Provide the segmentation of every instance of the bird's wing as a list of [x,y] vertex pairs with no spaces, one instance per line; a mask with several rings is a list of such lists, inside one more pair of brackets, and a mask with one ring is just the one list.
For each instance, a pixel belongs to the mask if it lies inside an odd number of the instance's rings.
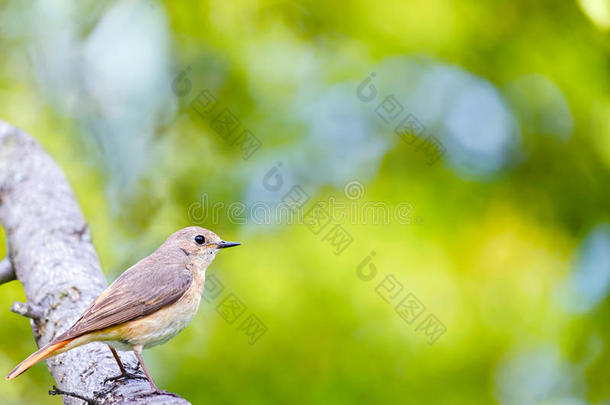
[[182,264],[168,264],[160,265],[153,260],[144,259],[126,271],[99,296],[85,311],[73,326],[55,340],[58,341],[77,337],[91,332],[100,330],[145,316],[177,301],[187,291],[193,280],[191,272]]

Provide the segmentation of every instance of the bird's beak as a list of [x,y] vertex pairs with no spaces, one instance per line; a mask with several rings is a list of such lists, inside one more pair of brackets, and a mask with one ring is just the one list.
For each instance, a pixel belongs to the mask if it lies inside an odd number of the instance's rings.
[[217,244],[217,248],[220,249],[232,247],[241,245],[237,242],[230,242],[222,241]]

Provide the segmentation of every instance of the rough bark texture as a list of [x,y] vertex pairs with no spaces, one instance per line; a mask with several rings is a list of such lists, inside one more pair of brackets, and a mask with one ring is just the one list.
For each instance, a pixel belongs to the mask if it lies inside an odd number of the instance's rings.
[[[68,183],[62,172],[36,141],[23,132],[0,120],[0,223],[5,231],[8,243],[8,258],[0,262],[0,283],[16,278],[23,284],[28,304],[15,303],[13,311],[30,317],[35,340],[39,347],[47,343],[70,326],[107,285],[86,222]],[[118,375],[119,370],[107,345],[93,342],[47,360],[47,365],[55,380],[60,391],[72,392],[100,404],[188,404],[185,400],[168,395],[149,395],[150,387],[144,378],[104,382],[106,378]],[[132,353],[121,353],[124,364],[133,371],[138,363]],[[64,404],[81,404],[85,402],[72,396],[64,395]],[[9,383],[18,384],[18,379]]]

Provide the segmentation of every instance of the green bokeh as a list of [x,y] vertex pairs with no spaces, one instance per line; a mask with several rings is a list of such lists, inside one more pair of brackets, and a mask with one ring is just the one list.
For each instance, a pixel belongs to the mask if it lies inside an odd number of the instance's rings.
[[[512,104],[522,136],[522,153],[509,166],[482,179],[463,176],[446,164],[427,165],[423,156],[400,141],[386,151],[373,178],[360,180],[366,191],[357,204],[380,201],[393,208],[405,201],[414,207],[411,224],[346,224],[354,242],[340,256],[303,224],[259,228],[234,224],[222,215],[216,223],[201,223],[227,240],[241,241],[243,246],[219,254],[208,273],[217,275],[226,288],[219,298],[203,302],[190,327],[170,342],[144,354],[159,387],[178,393],[195,404],[482,404],[502,402],[498,387],[499,371],[509,358],[554,347],[569,379],[565,394],[596,405],[610,400],[610,301],[606,297],[585,313],[575,314],[558,304],[558,288],[574,268],[586,237],[597,225],[610,222],[610,99],[609,34],[574,1],[554,2],[392,1],[332,3],[315,0],[300,2],[144,2],[165,12],[171,36],[171,65],[175,75],[190,65],[193,91],[178,101],[177,114],[158,131],[154,142],[158,149],[125,197],[116,201],[108,192],[111,180],[74,117],[58,112],[32,75],[14,73],[27,65],[27,42],[0,30],[0,87],[0,117],[32,134],[49,152],[65,172],[88,221],[103,268],[109,281],[154,249],[174,230],[193,224],[187,212],[206,192],[212,203],[242,201],[252,175],[275,164],[274,152],[290,150],[308,129],[295,115],[295,99],[308,79],[302,68],[314,59],[320,86],[349,82],[356,85],[387,57],[404,55],[453,66],[490,82]],[[529,108],[510,98],[510,85],[517,76],[539,74],[556,84],[567,101],[574,125],[568,140],[532,130],[521,111]],[[207,87],[263,141],[262,160],[243,160],[238,150],[220,138],[189,106],[196,93]],[[8,311],[14,300],[26,300],[18,281],[0,287],[0,370],[8,370],[36,349],[28,321]],[[13,382],[0,382],[0,402],[10,404],[61,403],[45,394],[54,381],[41,363]],[[427,308],[420,319],[409,325],[394,311],[399,300],[411,291]],[[217,313],[217,305],[232,292],[248,306],[243,318],[230,325]],[[255,314],[269,329],[253,346],[237,327],[248,314]],[[416,325],[431,313],[445,324],[447,332],[431,346]],[[375,290],[388,274],[404,284],[404,292],[390,305]],[[326,201],[331,197],[350,205],[342,187],[330,183],[312,187],[312,201]],[[371,281],[362,281],[355,270],[373,250],[377,276]],[[535,403],[557,403],[561,389],[552,389]],[[79,12],[94,19],[101,11],[91,3]],[[0,0],[0,10],[15,8],[15,2]],[[0,234],[0,257],[4,257],[4,239]]]

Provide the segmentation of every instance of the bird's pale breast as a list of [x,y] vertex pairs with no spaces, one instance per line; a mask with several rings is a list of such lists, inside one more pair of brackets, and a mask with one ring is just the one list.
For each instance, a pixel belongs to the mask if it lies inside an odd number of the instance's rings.
[[178,301],[147,316],[96,332],[91,336],[92,340],[102,340],[119,350],[131,350],[134,345],[141,345],[146,349],[166,342],[178,334],[191,322],[199,307],[205,279],[205,273],[194,276],[193,283]]

